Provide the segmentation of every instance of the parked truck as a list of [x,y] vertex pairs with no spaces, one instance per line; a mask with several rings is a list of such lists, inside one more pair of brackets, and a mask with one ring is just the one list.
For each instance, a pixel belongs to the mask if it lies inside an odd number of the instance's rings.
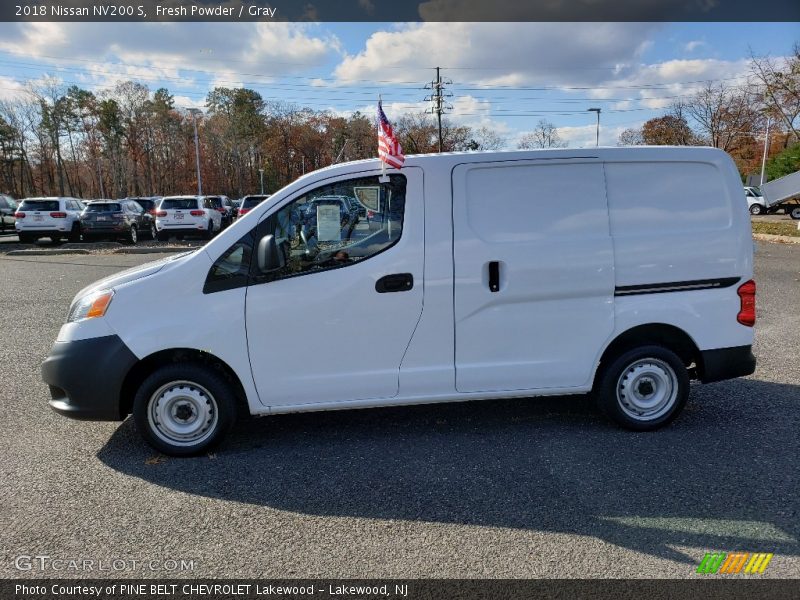
[[767,208],[770,212],[779,208],[783,208],[786,214],[790,215],[792,219],[800,220],[800,171],[798,171],[764,184],[760,187],[764,202]]

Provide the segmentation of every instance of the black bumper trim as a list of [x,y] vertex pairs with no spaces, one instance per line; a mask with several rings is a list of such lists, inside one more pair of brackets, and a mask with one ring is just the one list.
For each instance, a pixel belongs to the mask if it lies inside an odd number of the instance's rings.
[[756,367],[756,359],[752,352],[752,346],[743,346],[701,351],[702,371],[701,382],[708,383],[725,380],[752,374]]
[[117,335],[66,342],[56,342],[41,368],[43,381],[50,386],[51,399],[49,403],[52,409],[64,416],[76,419],[117,421],[126,418],[121,412],[120,394],[123,380],[138,359]]

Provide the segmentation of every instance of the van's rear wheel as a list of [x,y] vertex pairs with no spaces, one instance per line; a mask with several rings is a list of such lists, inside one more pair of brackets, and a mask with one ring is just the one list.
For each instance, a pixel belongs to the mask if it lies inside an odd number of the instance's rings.
[[134,400],[133,413],[137,427],[147,442],[162,453],[175,456],[188,456],[201,453],[219,442],[235,423],[236,407],[233,393],[227,382],[218,374],[194,364],[189,363],[168,365],[157,370],[144,381],[137,392]]
[[687,370],[680,358],[673,352],[665,347],[653,345],[631,349],[612,359],[602,370],[595,391],[598,406],[607,416],[623,427],[638,431],[646,431],[660,428],[675,419],[684,407],[689,395],[689,379]]
[[758,215],[763,214],[764,210],[762,206],[758,204],[754,204],[750,206],[749,212],[753,215]]
[[800,220],[800,206],[797,206],[787,211],[791,218],[795,220]]

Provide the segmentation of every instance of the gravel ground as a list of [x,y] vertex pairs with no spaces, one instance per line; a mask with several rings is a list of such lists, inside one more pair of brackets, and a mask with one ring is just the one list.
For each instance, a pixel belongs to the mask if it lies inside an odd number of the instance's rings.
[[[39,371],[74,293],[95,279],[158,257],[117,255],[0,257],[2,321],[0,473],[0,576],[107,576],[109,572],[17,571],[15,556],[42,554],[61,559],[193,560],[195,568],[182,574],[194,577],[691,577],[706,551],[759,551],[776,553],[764,577],[800,577],[800,437],[800,246],[758,244],[756,263],[758,285],[757,372],[750,378],[695,387],[685,413],[671,427],[656,433],[636,434],[616,429],[594,413],[585,397],[519,400],[281,416],[243,421],[214,455],[182,460],[159,457],[141,441],[131,420],[120,424],[70,421],[51,412]],[[143,569],[111,574],[118,576],[165,576],[165,571]]]

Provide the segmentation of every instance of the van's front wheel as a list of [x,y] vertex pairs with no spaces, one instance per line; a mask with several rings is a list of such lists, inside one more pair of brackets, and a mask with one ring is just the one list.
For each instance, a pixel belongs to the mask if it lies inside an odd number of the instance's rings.
[[638,431],[646,431],[660,428],[675,419],[684,407],[689,395],[689,379],[687,370],[680,358],[673,352],[665,347],[652,345],[631,349],[612,359],[602,371],[595,392],[599,408],[609,417],[623,427]]
[[162,367],[145,379],[135,395],[133,413],[136,424],[146,441],[156,449],[166,454],[176,456],[188,456],[198,454],[218,443],[231,428],[235,420],[236,410],[234,396],[228,383],[219,375],[193,364],[176,364]]

